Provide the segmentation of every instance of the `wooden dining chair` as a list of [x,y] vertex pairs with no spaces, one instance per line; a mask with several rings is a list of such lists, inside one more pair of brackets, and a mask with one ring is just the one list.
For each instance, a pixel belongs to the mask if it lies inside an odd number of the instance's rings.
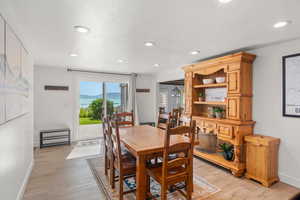
[[177,126],[178,126],[178,122],[180,117],[180,109],[178,108],[179,109],[174,109],[172,110],[171,119],[172,117],[171,124],[172,129],[173,128]]
[[165,107],[159,107],[159,114],[161,114],[165,113]]
[[[111,120],[110,123],[109,130],[111,133],[111,152],[113,156],[113,159],[111,165],[112,166],[111,175],[112,179],[110,180],[112,188],[114,189],[115,187],[115,183],[118,179],[119,183],[119,199],[122,200],[124,195],[133,192],[135,192],[135,189],[124,191],[123,186],[123,182],[127,179],[133,177],[135,177],[136,171],[136,161],[134,157],[130,154],[123,151],[122,151],[121,147],[119,129],[119,119],[114,118],[116,119]],[[119,176],[117,178],[115,175],[116,170]]]
[[115,114],[116,119],[118,119],[118,124],[120,128],[123,127],[130,127],[135,125],[134,120],[134,115],[133,111],[129,112],[123,112]]
[[167,128],[169,125],[171,121],[171,113],[159,113],[158,118],[157,124],[157,128],[164,129],[162,130],[167,130]]
[[[162,166],[158,167],[151,167],[147,168],[147,188],[150,184],[150,177],[154,178],[161,186],[161,200],[167,200],[167,189],[172,186],[178,183],[184,182],[186,192],[179,190],[177,190],[187,198],[185,199],[191,200],[192,196],[193,186],[193,153],[194,139],[195,121],[191,121],[191,126],[182,126],[174,128],[168,128],[165,135],[164,145],[163,158]],[[170,144],[171,138],[181,136],[186,137],[187,141],[175,144]],[[180,152],[183,156],[170,160],[168,155]],[[186,133],[189,136],[185,136]]]

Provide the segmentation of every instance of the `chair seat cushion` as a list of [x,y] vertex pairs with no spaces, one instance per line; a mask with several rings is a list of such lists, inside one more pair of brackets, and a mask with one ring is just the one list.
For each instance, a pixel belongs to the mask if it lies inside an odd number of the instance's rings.
[[[127,152],[123,154],[122,154],[121,158],[122,170],[125,176],[126,175],[130,175],[135,174],[136,170],[136,160],[134,156],[128,152]],[[114,165],[115,169],[119,171],[119,165],[118,160],[115,160]]]

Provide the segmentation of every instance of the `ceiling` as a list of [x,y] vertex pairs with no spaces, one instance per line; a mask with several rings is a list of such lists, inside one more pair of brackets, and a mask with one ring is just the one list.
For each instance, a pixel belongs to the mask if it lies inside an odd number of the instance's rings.
[[[166,69],[174,69],[201,59],[237,49],[300,37],[300,0],[234,0],[227,4],[220,4],[218,0],[81,0],[0,0],[6,2],[17,23],[18,29],[22,31],[23,38],[27,47],[31,52],[37,65],[78,68],[88,70],[130,73],[154,73]],[[281,29],[274,29],[273,24],[281,20],[293,20],[290,25]],[[88,26],[91,30],[88,34],[81,34],[74,31],[73,25]],[[156,45],[150,48],[143,45],[147,41],[153,41]],[[194,55],[189,53],[194,50],[199,50],[200,54]],[[69,53],[77,53],[79,57],[70,57]],[[123,59],[125,63],[118,63],[118,59]],[[160,67],[153,67],[157,62]]]

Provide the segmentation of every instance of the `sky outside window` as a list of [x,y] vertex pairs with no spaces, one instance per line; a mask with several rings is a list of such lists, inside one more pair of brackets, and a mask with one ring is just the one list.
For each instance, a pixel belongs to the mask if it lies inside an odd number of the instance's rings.
[[[102,83],[100,82],[80,82],[80,95],[85,95],[94,96],[99,95],[103,93],[102,88]],[[107,92],[110,93],[120,93],[120,83],[106,83]]]

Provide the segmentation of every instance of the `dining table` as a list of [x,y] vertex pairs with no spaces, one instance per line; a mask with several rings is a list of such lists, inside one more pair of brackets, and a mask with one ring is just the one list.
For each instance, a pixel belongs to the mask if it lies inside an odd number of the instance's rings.
[[[136,159],[136,200],[145,200],[147,191],[146,172],[146,164],[147,160],[155,155],[162,155],[164,148],[164,142],[166,131],[158,128],[147,125],[141,125],[137,126],[133,126],[120,129],[120,141]],[[188,142],[189,140],[187,137],[179,135],[175,135],[170,137],[170,145],[171,145],[183,142]]]

